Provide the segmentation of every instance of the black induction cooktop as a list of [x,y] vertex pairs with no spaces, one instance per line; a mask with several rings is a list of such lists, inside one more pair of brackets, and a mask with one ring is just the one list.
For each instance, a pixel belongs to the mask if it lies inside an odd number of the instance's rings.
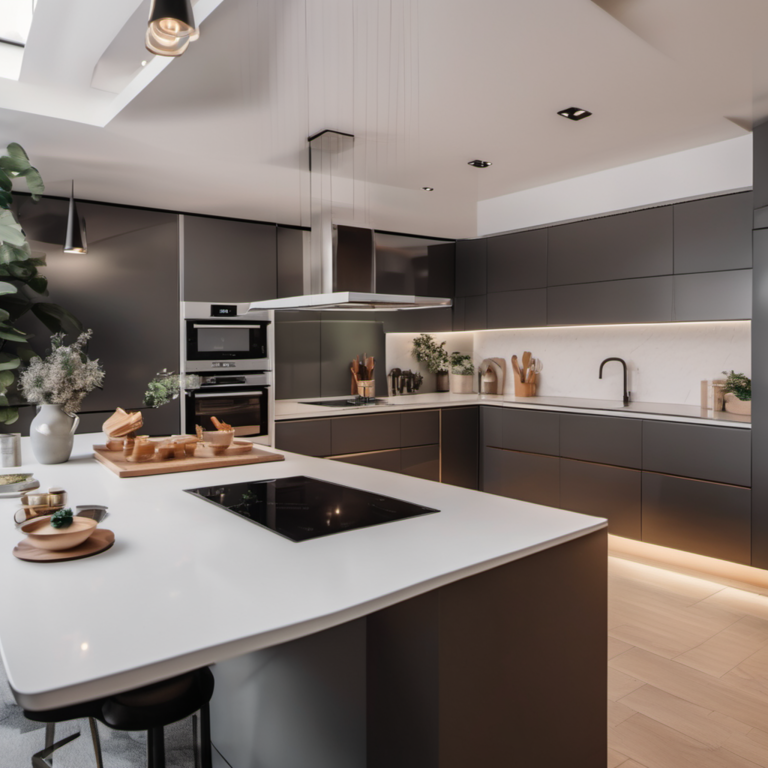
[[437,512],[438,510],[363,490],[303,476],[246,482],[205,487],[186,491],[296,542]]

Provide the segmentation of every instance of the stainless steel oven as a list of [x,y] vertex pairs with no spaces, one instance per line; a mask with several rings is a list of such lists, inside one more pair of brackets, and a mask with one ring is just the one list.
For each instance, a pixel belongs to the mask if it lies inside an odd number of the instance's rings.
[[197,424],[207,430],[212,429],[211,416],[234,426],[236,436],[247,437],[258,443],[269,445],[273,444],[274,398],[271,357],[274,335],[274,312],[267,310],[249,312],[247,304],[184,302],[182,306],[181,339],[184,373],[200,375],[201,387],[187,390],[182,399],[182,431],[193,435]]
[[196,424],[207,430],[216,429],[211,421],[212,416],[229,424],[234,428],[236,436],[249,437],[270,437],[271,403],[271,373],[258,373],[256,374],[202,376],[202,383],[199,389],[187,391],[185,400],[186,414],[186,433],[194,433]]
[[271,313],[267,311],[247,312],[245,307],[235,304],[216,304],[189,302],[184,304],[184,347],[187,372],[230,371],[258,371],[271,369]]

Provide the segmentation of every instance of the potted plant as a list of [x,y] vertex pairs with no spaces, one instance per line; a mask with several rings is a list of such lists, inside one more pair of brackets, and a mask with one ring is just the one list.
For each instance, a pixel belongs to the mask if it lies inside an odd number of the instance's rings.
[[435,341],[434,337],[429,334],[422,333],[413,340],[412,354],[418,362],[425,364],[430,373],[436,374],[436,391],[444,392],[449,390],[448,373],[449,369],[448,354],[445,349],[445,341],[439,344]]
[[64,333],[56,333],[51,338],[52,350],[46,358],[33,357],[19,376],[19,388],[29,402],[39,404],[39,409],[31,424],[30,434],[33,453],[41,464],[51,464],[67,462],[71,453],[74,435],[80,418],[75,415],[79,409],[85,396],[94,389],[101,386],[105,372],[97,360],[90,360],[83,350],[93,333],[90,329],[78,336],[77,340],[70,345],[64,345]]
[[163,368],[148,384],[143,403],[145,407],[158,408],[178,398],[182,389],[198,389],[202,383],[199,376],[195,374],[178,374]]
[[742,373],[736,374],[733,370],[729,373],[723,370],[723,374],[727,376],[723,391],[725,393],[724,400],[724,407],[727,412],[744,415],[751,415],[751,379]]
[[473,392],[473,383],[474,367],[470,355],[457,352],[452,352],[449,357],[450,381],[451,393],[466,393],[468,394]]

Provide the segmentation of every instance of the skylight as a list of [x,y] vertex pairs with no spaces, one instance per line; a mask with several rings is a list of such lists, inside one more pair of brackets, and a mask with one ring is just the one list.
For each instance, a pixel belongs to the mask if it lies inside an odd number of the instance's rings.
[[27,41],[37,0],[0,0],[0,42],[23,47]]

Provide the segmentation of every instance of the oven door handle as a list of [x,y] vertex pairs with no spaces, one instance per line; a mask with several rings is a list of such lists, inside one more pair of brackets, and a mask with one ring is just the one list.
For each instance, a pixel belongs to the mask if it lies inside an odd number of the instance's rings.
[[222,324],[193,324],[193,329],[213,329],[217,330],[222,329],[230,330],[235,329],[258,329],[263,328],[263,325],[247,325],[235,323],[226,325]]
[[260,397],[264,395],[264,392],[247,391],[238,391],[234,392],[204,393],[198,394],[196,393],[190,396],[196,399],[223,398],[226,398],[234,396],[247,396]]

